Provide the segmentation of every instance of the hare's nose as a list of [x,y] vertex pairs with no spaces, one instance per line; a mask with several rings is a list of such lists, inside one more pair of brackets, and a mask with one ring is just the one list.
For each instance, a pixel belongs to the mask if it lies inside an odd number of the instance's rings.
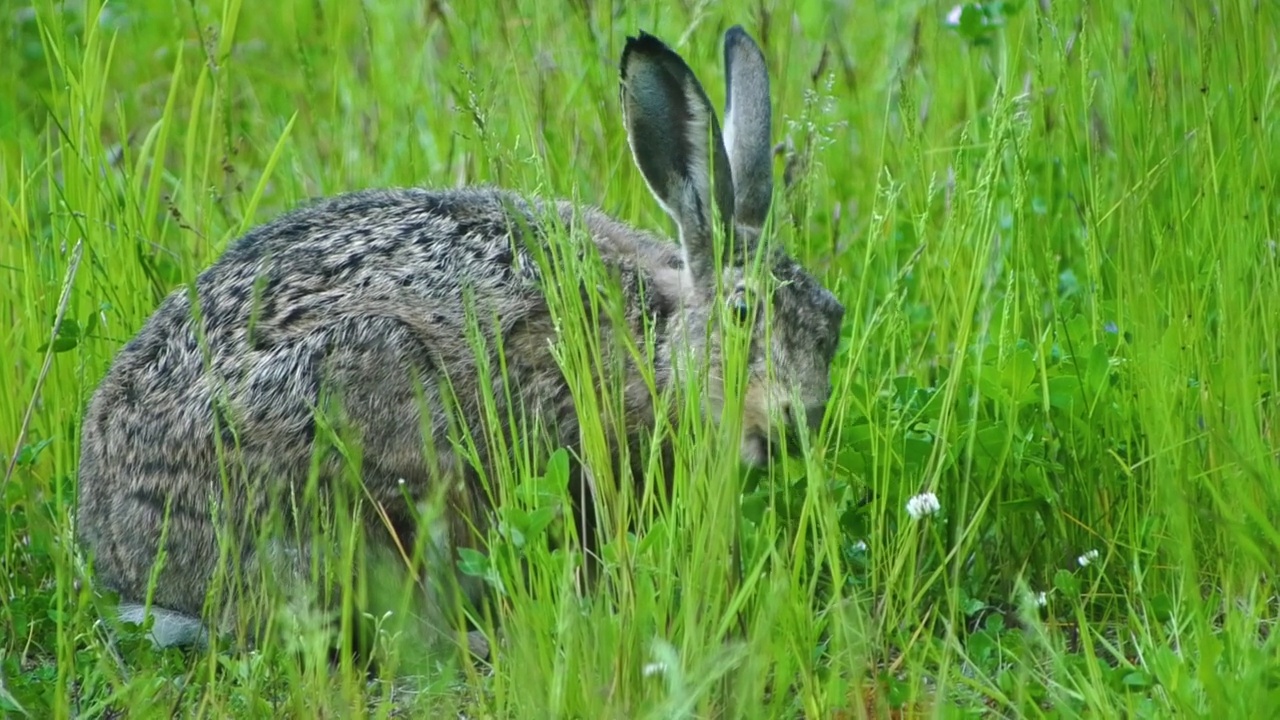
[[[810,432],[815,432],[820,428],[827,406],[823,403],[806,407],[803,411],[806,429]],[[785,419],[788,426],[795,429],[800,429],[800,418],[795,404],[788,402],[784,406]]]

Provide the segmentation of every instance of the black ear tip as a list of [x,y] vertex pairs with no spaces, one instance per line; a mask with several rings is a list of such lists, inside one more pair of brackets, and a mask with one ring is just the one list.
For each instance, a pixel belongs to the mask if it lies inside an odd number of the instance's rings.
[[642,30],[634,37],[628,37],[624,46],[619,65],[622,79],[627,80],[629,64],[637,58],[646,59],[669,74],[680,75],[681,69],[691,74],[683,60],[679,55],[660,39]]
[[724,37],[724,44],[726,51],[730,51],[734,48],[740,45],[753,49],[758,50],[758,45],[752,37],[744,28],[741,24],[736,24],[727,30]]
[[622,56],[625,64],[625,59],[632,53],[637,53],[653,55],[671,52],[667,45],[655,36],[640,30],[637,36],[628,36],[625,43]]

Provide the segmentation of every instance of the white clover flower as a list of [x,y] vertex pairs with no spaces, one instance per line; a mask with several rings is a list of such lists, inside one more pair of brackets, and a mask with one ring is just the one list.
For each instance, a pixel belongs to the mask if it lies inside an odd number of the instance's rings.
[[868,546],[865,540],[857,540],[852,544],[851,548],[853,552],[858,553],[864,553],[868,551]]
[[1038,607],[1045,607],[1047,604],[1047,593],[1044,591],[1030,593],[1030,599],[1033,604]]
[[1081,568],[1086,567],[1099,557],[1100,553],[1097,549],[1091,549],[1077,558],[1077,562]]
[[913,520],[918,520],[923,517],[935,514],[940,510],[940,504],[936,495],[931,492],[925,492],[917,495],[909,499],[906,504],[906,511]]

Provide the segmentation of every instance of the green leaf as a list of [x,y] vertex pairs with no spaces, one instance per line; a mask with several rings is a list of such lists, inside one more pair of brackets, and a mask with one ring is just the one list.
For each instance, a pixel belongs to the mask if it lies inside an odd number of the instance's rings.
[[843,439],[852,446],[869,450],[871,446],[870,440],[874,429],[871,424],[866,422],[850,425],[844,428],[842,435]]
[[45,449],[49,447],[53,441],[52,437],[34,443],[30,443],[23,446],[19,452],[17,462],[18,466],[29,466],[34,464]]
[[995,461],[1005,452],[1005,448],[1009,441],[1009,428],[1003,424],[991,423],[975,432],[975,449],[979,451],[980,456],[984,456],[988,459]]
[[1064,569],[1060,569],[1054,574],[1053,584],[1055,588],[1067,598],[1071,599],[1075,599],[1079,597],[1081,587],[1079,579],[1075,575],[1069,571]]
[[1147,673],[1139,669],[1134,669],[1124,674],[1121,680],[1122,685],[1131,689],[1146,688],[1153,684],[1152,677]]
[[549,525],[554,521],[558,514],[559,508],[555,506],[542,506],[527,514],[526,519],[525,532],[528,537],[535,538],[543,534]]
[[1156,595],[1148,602],[1147,607],[1148,611],[1160,622],[1168,622],[1173,618],[1174,604],[1169,595],[1162,593]]
[[998,613],[993,613],[987,617],[984,626],[986,631],[996,635],[1004,631],[1005,627],[1005,623],[1004,616]]
[[916,414],[916,420],[935,420],[939,419],[942,413],[944,394],[932,389],[921,389],[917,394],[919,409]]
[[9,714],[17,713],[23,716],[29,716],[26,710],[18,703],[19,702],[0,685],[0,711]]
[[646,555],[652,552],[661,555],[666,554],[669,537],[668,529],[665,521],[655,521],[649,525],[647,532],[637,540],[636,555]]
[[488,577],[491,566],[491,562],[489,557],[483,553],[473,548],[462,547],[458,549],[459,558],[457,565],[458,569],[466,575],[474,577]]
[[570,459],[568,451],[564,448],[559,448],[548,458],[546,470],[543,475],[542,489],[561,496],[567,489],[570,477]]
[[77,346],[79,342],[78,338],[72,337],[57,337],[50,343],[43,343],[37,348],[38,352],[43,353],[52,346],[54,353],[62,353],[73,349]]
[[978,599],[965,595],[962,601],[961,608],[966,616],[972,616],[987,607],[986,603]]
[[1080,382],[1074,375],[1064,375],[1050,377],[1047,384],[1049,395],[1050,406],[1071,414],[1081,414],[1086,406]]
[[500,533],[518,550],[525,546],[525,537],[524,528],[527,524],[527,514],[516,507],[503,508],[502,514],[504,518],[499,527]]
[[984,371],[978,380],[978,390],[983,397],[999,405],[1006,405],[1009,399],[1009,396],[1005,388],[997,377],[990,373]]
[[[1069,352],[1073,355],[1081,353],[1085,350],[1085,343],[1091,338],[1090,327],[1090,320],[1082,314],[1076,313],[1065,325],[1066,337],[1062,338],[1064,351]],[[1071,342],[1069,347],[1067,341]]]
[[919,466],[924,465],[928,460],[933,448],[932,441],[916,438],[905,438],[903,447],[904,465],[908,467]]
[[907,682],[896,677],[886,672],[880,674],[880,679],[886,689],[886,699],[889,705],[894,708],[902,708],[910,699],[910,686]]
[[987,632],[983,631],[970,635],[966,642],[966,650],[973,660],[980,666],[984,666],[988,664],[994,654],[996,645],[994,638]]
[[1034,357],[1029,348],[1020,348],[1010,357],[1002,369],[1001,377],[1006,389],[1015,400],[1021,402],[1035,379],[1036,373],[1036,366]]
[[100,312],[91,312],[85,325],[81,332],[81,337],[83,338],[90,337],[97,328],[100,322]]
[[894,390],[894,400],[897,404],[902,405],[908,404],[913,395],[919,387],[919,382],[914,376],[908,375],[896,376],[891,382]]
[[839,520],[840,528],[847,537],[854,538],[860,538],[869,534],[870,527],[869,518],[869,507],[860,507],[851,503],[841,514]]

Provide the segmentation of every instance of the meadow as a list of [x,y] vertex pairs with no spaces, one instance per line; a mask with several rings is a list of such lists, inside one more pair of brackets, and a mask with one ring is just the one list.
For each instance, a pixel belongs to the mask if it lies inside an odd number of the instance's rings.
[[[1280,714],[1277,559],[1280,555],[1280,358],[1280,5],[1254,0],[1015,0],[984,3],[786,0],[747,3],[495,2],[36,2],[0,4],[0,484],[0,717],[455,717],[478,718],[1263,717]],[[184,285],[244,231],[312,198],[368,187],[489,183],[586,201],[646,229],[673,232],[630,158],[618,105],[618,57],[626,37],[645,29],[678,48],[723,108],[722,34],[739,22],[763,45],[772,78],[778,176],[772,220],[780,238],[847,306],[830,411],[801,456],[748,473],[714,431],[678,437],[681,470],[668,501],[621,488],[607,498],[622,519],[604,547],[604,582],[580,594],[568,571],[574,544],[550,543],[562,457],[519,469],[503,482],[552,490],[505,512],[489,550],[456,557],[459,571],[489,580],[504,644],[490,659],[405,677],[272,645],[251,653],[156,651],[135,627],[111,642],[72,528],[81,416],[112,358],[168,293]]]

